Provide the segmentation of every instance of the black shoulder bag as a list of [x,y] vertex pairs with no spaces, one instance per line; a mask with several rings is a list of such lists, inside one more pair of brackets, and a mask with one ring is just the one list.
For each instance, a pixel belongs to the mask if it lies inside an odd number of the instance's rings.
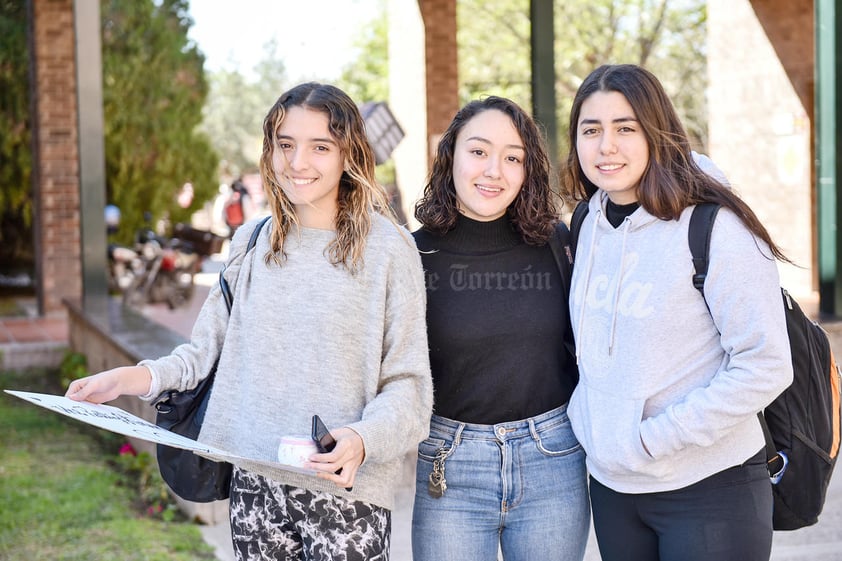
[[[161,476],[174,493],[183,499],[195,502],[209,502],[228,498],[232,471],[232,464],[225,462],[217,462],[198,455],[190,451],[157,444],[157,459]],[[157,410],[156,425],[180,435],[193,439],[198,437],[209,399],[211,387],[216,373],[218,362],[218,357],[208,375],[194,388],[180,392],[173,390],[162,392],[153,403]],[[223,275],[224,270],[219,273],[219,284],[229,312],[233,303],[233,296],[229,286]],[[245,251],[245,254],[254,247],[259,233],[270,216],[259,223],[252,234]]]

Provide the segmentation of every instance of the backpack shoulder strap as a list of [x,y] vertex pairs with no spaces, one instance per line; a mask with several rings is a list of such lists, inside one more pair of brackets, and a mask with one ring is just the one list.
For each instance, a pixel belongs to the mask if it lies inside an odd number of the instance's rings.
[[712,203],[703,203],[698,205],[693,209],[688,230],[688,242],[695,270],[692,280],[694,286],[704,297],[704,285],[708,269],[710,244],[713,226],[717,214],[720,208],[720,204]]
[[[225,267],[219,272],[219,282],[222,294],[229,312],[230,313],[233,302],[233,294],[227,281],[224,276]],[[271,216],[267,216],[259,222],[251,234],[250,238],[243,254],[244,255],[254,248],[259,234],[263,227],[271,218]]]
[[570,231],[570,244],[572,255],[575,258],[576,249],[579,235],[583,222],[589,211],[588,201],[580,201],[575,207],[571,218]]
[[[715,203],[703,203],[698,205],[693,209],[688,230],[688,242],[695,270],[692,280],[694,286],[704,298],[704,286],[709,264],[709,254],[712,231],[716,216],[721,206]],[[756,413],[764,435],[767,460],[767,468],[774,481],[775,477],[780,478],[786,465],[785,460],[778,454],[769,428],[762,411]]]
[[[556,227],[548,243],[550,247],[560,274],[562,286],[562,294],[569,295],[572,270],[571,239],[570,233],[567,227],[563,222],[559,222]],[[575,347],[573,341],[572,327],[568,324],[568,328],[564,338],[564,343],[571,355],[575,358]]]
[[560,271],[564,277],[565,270],[569,277],[569,269],[571,262],[568,251],[571,241],[571,235],[569,230],[563,222],[558,222],[553,233],[548,242]]

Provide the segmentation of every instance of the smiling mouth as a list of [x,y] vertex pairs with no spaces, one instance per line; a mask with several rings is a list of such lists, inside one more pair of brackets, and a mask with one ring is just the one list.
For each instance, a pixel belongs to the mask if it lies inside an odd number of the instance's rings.
[[489,193],[497,193],[502,192],[502,188],[491,187],[479,184],[475,184],[475,186],[478,190]]
[[316,179],[312,178],[290,178],[291,182],[296,185],[308,185],[316,181]]
[[623,167],[623,164],[602,164],[596,166],[598,170],[605,171],[614,171],[619,169]]

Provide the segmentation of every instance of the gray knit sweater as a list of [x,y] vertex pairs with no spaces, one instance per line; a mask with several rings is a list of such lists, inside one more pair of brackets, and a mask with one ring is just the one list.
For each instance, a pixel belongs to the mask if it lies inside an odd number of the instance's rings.
[[218,356],[219,366],[199,441],[247,458],[275,462],[279,440],[282,435],[309,435],[312,415],[319,414],[329,428],[350,427],[362,437],[366,456],[350,493],[325,480],[257,463],[242,462],[241,467],[292,486],[331,492],[391,509],[403,456],[426,437],[433,402],[425,322],[425,293],[421,263],[411,235],[377,214],[367,241],[362,270],[355,275],[327,261],[325,249],[334,236],[332,231],[304,228],[288,237],[285,247],[287,261],[281,266],[265,263],[271,225],[264,226],[254,250],[240,258],[257,220],[240,227],[231,243],[231,260],[225,272],[235,297],[230,319],[218,285],[213,286],[194,326],[190,342],[176,348],[171,355],[152,361],[141,361],[152,371],[152,387],[144,399],[151,399],[162,390],[191,388],[207,374]]

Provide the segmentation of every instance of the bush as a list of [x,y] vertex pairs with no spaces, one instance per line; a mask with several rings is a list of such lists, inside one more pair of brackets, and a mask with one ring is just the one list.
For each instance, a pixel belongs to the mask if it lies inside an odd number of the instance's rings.
[[72,381],[89,375],[90,374],[87,368],[87,359],[84,354],[68,350],[65,354],[59,366],[60,380],[61,387],[66,390]]

